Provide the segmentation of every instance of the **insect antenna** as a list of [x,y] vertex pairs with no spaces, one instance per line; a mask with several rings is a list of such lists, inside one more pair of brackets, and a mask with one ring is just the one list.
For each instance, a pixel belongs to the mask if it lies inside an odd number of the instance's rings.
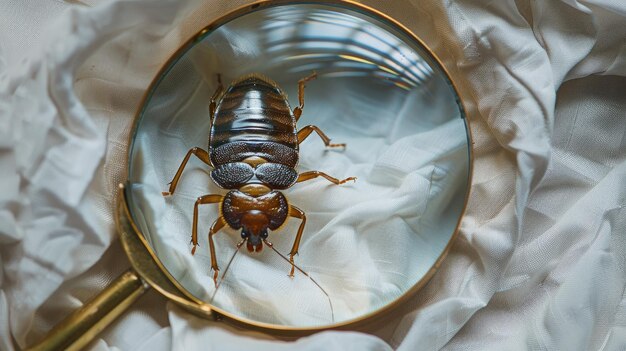
[[334,311],[331,299],[327,292],[323,289],[321,285],[306,272],[299,267],[299,266],[292,262],[276,249],[274,248],[273,244],[266,240],[263,240],[265,244],[269,247],[278,255],[284,260],[295,267],[299,271],[310,279],[326,296],[328,300],[331,313],[331,322],[335,323],[334,322]]
[[214,299],[218,291],[218,290],[222,283],[235,257],[239,251],[240,247],[244,244],[245,240],[240,241],[242,242],[237,243],[236,248],[236,249],[233,254],[230,258],[228,262],[224,271],[219,280],[219,283],[217,283],[216,288],[213,293],[210,299],[210,302],[213,302]]

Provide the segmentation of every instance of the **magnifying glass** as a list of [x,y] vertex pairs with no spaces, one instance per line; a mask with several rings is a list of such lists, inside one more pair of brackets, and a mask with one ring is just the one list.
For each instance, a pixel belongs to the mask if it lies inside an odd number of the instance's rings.
[[[81,349],[150,287],[195,315],[288,337],[304,335],[324,329],[355,329],[383,317],[425,285],[440,264],[456,236],[468,198],[471,173],[471,142],[465,113],[451,79],[434,54],[408,29],[380,12],[357,3],[336,0],[311,3],[303,1],[261,1],[222,16],[191,38],[169,59],[150,86],[134,122],[129,151],[127,183],[120,187],[117,215],[120,240],[133,266],[95,299],[54,328],[33,350]],[[215,166],[191,156],[180,175],[177,171],[188,151],[195,147],[207,150],[213,113],[224,108],[223,92],[251,77],[260,77],[281,92],[287,106],[303,108],[295,132],[310,124],[346,148],[330,148],[314,135],[297,143],[297,161],[291,165],[300,177],[316,170],[340,179],[359,178],[338,186],[321,177],[295,183],[281,190],[287,202],[307,215],[300,237],[301,215],[267,231],[264,251],[239,227],[226,225],[208,239],[213,222],[225,213],[222,199],[214,205],[195,205],[198,198],[210,193],[224,197],[229,191],[215,181]],[[237,101],[252,104],[255,100],[241,97],[258,90],[247,87]],[[176,175],[176,191],[169,196],[171,180]],[[251,140],[248,132],[237,134],[237,140]],[[290,260],[296,240],[299,246],[298,254]],[[238,176],[237,172],[224,176],[229,181]],[[269,191],[281,187],[270,182]],[[191,244],[193,226],[198,228]],[[238,127],[231,123],[233,136]]]

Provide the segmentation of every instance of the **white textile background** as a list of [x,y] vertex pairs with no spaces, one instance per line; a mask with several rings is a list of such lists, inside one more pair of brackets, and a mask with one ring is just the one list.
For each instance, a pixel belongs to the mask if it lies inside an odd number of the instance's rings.
[[[374,350],[457,349],[626,350],[626,210],[626,3],[619,1],[469,1],[412,1],[386,4],[387,12],[417,32],[442,58],[458,82],[469,111],[474,139],[475,161],[472,194],[460,237],[437,274],[390,322],[368,333],[324,332],[290,343],[188,316],[151,292],[92,344],[94,350],[242,349],[269,350],[281,349]],[[124,178],[124,161],[131,119],[146,87],[162,63],[181,43],[211,18],[246,1],[56,1],[41,1],[0,2],[0,256],[3,264],[0,279],[0,350],[13,350],[12,337],[21,347],[39,338],[49,327],[93,295],[128,266],[113,231],[112,204],[115,184]]]

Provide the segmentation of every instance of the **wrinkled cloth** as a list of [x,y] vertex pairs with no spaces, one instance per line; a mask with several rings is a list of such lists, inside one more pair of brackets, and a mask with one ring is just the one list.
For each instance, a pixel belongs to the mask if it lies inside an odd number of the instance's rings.
[[[462,0],[397,2],[384,9],[419,35],[441,58],[460,88],[473,134],[474,160],[472,192],[457,242],[429,284],[406,303],[391,320],[364,333],[327,331],[294,341],[285,341],[189,316],[154,293],[149,293],[90,346],[94,350],[244,349],[271,350],[278,348],[327,349],[415,350],[462,349],[620,350],[626,348],[626,237],[626,117],[626,5],[619,1],[545,1],[508,0],[496,2]],[[12,339],[22,347],[41,337],[51,326],[103,288],[128,265],[114,233],[113,203],[116,185],[125,178],[124,161],[130,124],[144,92],[159,67],[183,41],[217,15],[247,2],[142,1],[28,2],[0,3],[0,255],[3,269],[0,278],[0,350],[13,350]],[[376,8],[377,1],[362,1]]]

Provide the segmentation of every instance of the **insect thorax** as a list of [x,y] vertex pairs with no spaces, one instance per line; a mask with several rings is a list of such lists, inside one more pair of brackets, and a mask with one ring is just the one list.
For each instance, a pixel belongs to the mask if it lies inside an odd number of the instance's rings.
[[259,196],[252,196],[238,190],[232,190],[226,194],[222,202],[221,209],[221,214],[231,228],[236,229],[240,229],[247,224],[241,221],[246,214],[253,212],[259,212],[267,217],[267,228],[271,230],[276,230],[284,223],[287,218],[289,210],[289,205],[284,195],[278,191],[272,191],[266,194]]

